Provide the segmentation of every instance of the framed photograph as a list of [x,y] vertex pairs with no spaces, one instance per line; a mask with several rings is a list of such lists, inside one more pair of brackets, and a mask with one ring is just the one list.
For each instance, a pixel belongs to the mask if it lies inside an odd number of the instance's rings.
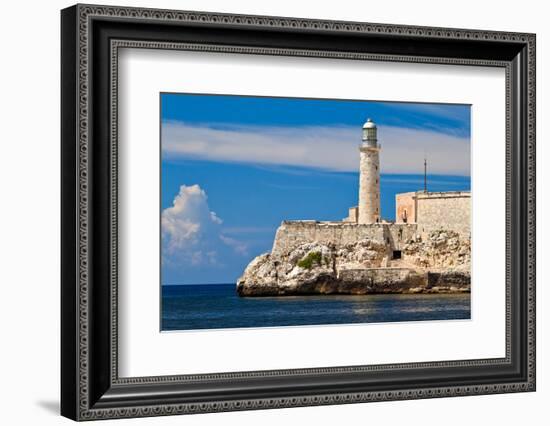
[[69,419],[85,420],[471,395],[535,390],[535,34],[84,5],[77,5],[61,11],[62,85],[62,340],[61,413]]

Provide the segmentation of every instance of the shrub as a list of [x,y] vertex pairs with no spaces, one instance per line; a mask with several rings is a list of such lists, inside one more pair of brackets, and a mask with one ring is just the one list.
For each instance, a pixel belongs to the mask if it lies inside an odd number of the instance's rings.
[[314,264],[321,265],[322,258],[322,254],[320,252],[314,251],[316,252],[311,252],[309,253],[302,259],[297,263],[298,266],[306,269],[310,269],[312,268]]

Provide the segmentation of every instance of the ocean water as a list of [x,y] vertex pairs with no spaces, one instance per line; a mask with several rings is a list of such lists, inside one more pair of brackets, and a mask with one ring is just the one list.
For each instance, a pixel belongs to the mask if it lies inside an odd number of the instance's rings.
[[442,295],[433,294],[421,295],[375,295],[353,296],[348,295],[261,297],[243,298],[238,296],[235,290],[235,284],[217,284],[215,285],[178,285],[162,286],[161,327],[162,331],[256,327],[269,327],[307,325],[370,323],[412,321],[470,319],[470,294]]

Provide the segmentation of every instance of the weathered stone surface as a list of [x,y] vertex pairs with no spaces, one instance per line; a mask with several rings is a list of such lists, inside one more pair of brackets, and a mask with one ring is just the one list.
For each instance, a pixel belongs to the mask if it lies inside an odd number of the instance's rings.
[[414,265],[427,268],[450,268],[462,270],[469,270],[471,249],[469,238],[461,238],[457,232],[445,230],[438,230],[430,232],[424,240],[419,239],[411,241],[403,246],[403,259]]
[[346,240],[339,244],[332,242],[296,242],[276,251],[258,256],[250,263],[237,283],[237,292],[242,296],[270,296],[320,294],[365,294],[388,293],[447,293],[470,291],[470,240],[461,239],[459,235],[451,231],[436,231],[429,234],[426,240],[415,237],[406,242],[403,247],[403,259],[396,261],[390,261],[391,251],[385,239],[365,238],[355,241]]
[[471,225],[471,192],[465,191],[429,192],[417,191],[412,192],[396,194],[396,222],[416,224],[419,234],[425,234],[440,229],[450,229],[458,233],[464,237],[469,237]]
[[467,191],[459,191],[455,192],[430,192],[426,193],[420,192],[416,193],[416,222],[420,233],[430,233],[439,229],[451,229],[463,236],[469,236],[471,227],[471,194]]
[[417,233],[417,226],[413,224],[380,223],[366,224],[358,224],[346,222],[293,221],[284,221],[277,230],[272,250],[272,254],[281,256],[290,250],[306,242],[316,242],[324,244],[331,244],[338,247],[348,244],[354,244],[362,240],[371,240],[383,244],[389,250],[400,250],[405,243],[413,239]]

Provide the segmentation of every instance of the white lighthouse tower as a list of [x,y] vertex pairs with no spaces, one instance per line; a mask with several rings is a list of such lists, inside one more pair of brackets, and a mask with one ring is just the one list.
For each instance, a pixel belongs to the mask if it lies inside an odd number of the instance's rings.
[[380,178],[379,153],[381,148],[377,141],[377,128],[375,123],[369,118],[363,126],[362,141],[360,148],[360,178],[359,189],[358,224],[368,224],[380,221]]

